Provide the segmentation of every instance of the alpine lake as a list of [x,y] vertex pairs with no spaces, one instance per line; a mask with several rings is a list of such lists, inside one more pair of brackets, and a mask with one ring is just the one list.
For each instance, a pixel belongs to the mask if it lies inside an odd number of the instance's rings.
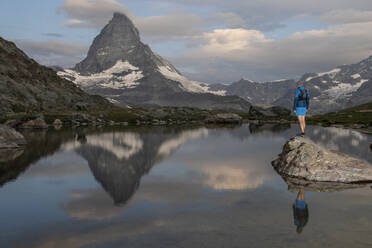
[[[184,247],[192,248],[247,247],[372,247],[372,190],[370,186],[336,191],[320,192],[304,191],[307,210],[306,216],[296,216],[293,206],[299,190],[288,186],[271,166],[271,161],[277,158],[285,142],[299,132],[298,125],[261,125],[245,124],[241,126],[121,127],[67,129],[40,131],[23,131],[28,143],[24,150],[3,155],[0,161],[0,247],[62,247],[81,247],[85,248],[122,247],[137,248],[142,247],[171,248]],[[372,136],[354,130],[329,127],[307,126],[307,136],[317,143],[337,151],[372,162],[372,153],[369,146],[372,142]]]

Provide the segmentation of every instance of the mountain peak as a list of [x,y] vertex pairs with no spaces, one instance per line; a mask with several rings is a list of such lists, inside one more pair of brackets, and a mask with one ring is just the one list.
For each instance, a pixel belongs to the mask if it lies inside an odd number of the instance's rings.
[[95,38],[89,50],[86,58],[75,66],[75,70],[83,74],[87,74],[98,73],[114,66],[117,61],[126,61],[136,49],[143,45],[140,40],[139,32],[130,19],[124,14],[119,12],[115,12],[112,19],[110,21],[102,30],[99,35]]

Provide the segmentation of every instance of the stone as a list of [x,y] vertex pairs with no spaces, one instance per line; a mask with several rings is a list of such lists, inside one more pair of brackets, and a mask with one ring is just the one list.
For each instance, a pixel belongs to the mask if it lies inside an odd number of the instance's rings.
[[21,124],[19,127],[21,129],[47,129],[48,127],[48,126],[44,120],[43,117],[37,117],[36,119],[30,120]]
[[291,139],[284,145],[283,150],[278,159],[275,160],[271,163],[274,168],[280,175],[303,179],[308,181],[329,182],[351,183],[366,182],[372,182],[372,165],[365,161],[348,156],[326,148],[316,144],[308,138],[298,136]]
[[0,125],[0,149],[14,149],[22,147],[27,143],[25,139],[22,134],[16,131],[16,130],[5,125]]
[[62,126],[63,124],[61,120],[59,119],[55,119],[55,121],[53,123],[54,126]]
[[242,117],[234,113],[219,113],[219,114],[208,116],[205,121],[205,123],[227,124],[234,123],[241,123],[242,119]]

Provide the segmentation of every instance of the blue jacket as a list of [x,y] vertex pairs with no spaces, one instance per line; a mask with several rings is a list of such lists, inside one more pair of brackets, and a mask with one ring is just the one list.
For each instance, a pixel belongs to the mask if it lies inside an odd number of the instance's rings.
[[299,100],[299,96],[301,95],[301,90],[305,90],[305,88],[303,87],[298,87],[296,90],[294,100],[293,110],[294,110],[298,107],[306,107],[307,110],[309,107],[310,101],[310,97],[309,90],[306,90],[306,100]]

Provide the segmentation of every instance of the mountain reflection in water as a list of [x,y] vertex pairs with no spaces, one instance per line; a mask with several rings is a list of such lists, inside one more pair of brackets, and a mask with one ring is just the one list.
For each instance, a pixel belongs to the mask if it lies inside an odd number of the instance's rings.
[[153,166],[169,156],[181,145],[187,141],[208,135],[208,130],[205,128],[199,128],[194,130],[189,130],[178,133],[165,134],[163,133],[145,133],[123,132],[114,132],[95,134],[90,134],[80,138],[62,145],[62,150],[73,150],[87,160],[90,168],[95,178],[112,198],[115,204],[125,204],[135,192],[139,186],[141,177],[149,172]]
[[[0,247],[150,247],[199,247],[201,242],[207,247],[280,247],[344,247],[355,245],[355,239],[368,244],[372,242],[369,233],[372,227],[367,220],[372,219],[368,211],[372,205],[370,188],[345,188],[328,184],[317,185],[281,178],[272,168],[270,162],[281,152],[283,144],[298,132],[297,125],[245,125],[238,127],[204,127],[184,128],[176,127],[79,129],[73,130],[48,130],[48,132],[27,134],[29,145],[14,161],[0,162],[0,177],[2,184],[0,190],[2,218],[0,240]],[[308,126],[307,134],[316,142],[356,157],[371,161],[369,146],[372,142],[372,137],[352,130]],[[291,208],[302,189],[306,195],[307,213]],[[295,233],[299,226],[302,232],[300,236]],[[27,202],[27,211],[22,210]]]

